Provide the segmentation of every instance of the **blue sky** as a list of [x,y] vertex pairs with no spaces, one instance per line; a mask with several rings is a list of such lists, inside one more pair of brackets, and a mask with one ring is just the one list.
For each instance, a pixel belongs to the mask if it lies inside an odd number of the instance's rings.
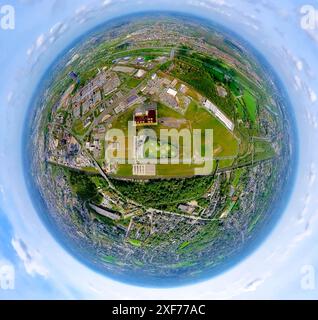
[[[35,0],[5,1],[0,2],[13,5],[16,11],[16,29],[11,31],[0,30],[0,65],[1,69],[0,106],[0,266],[13,266],[15,270],[15,290],[0,290],[0,298],[7,299],[13,298],[118,299],[138,298],[143,299],[183,299],[255,298],[318,299],[318,256],[315,245],[318,241],[318,226],[317,185],[318,97],[318,27],[312,30],[302,30],[300,8],[306,4],[315,5],[318,11],[318,1],[282,0],[278,2],[266,0],[255,1],[249,0],[177,0],[173,1],[113,0],[74,0],[70,1],[56,0],[49,1]],[[25,118],[31,97],[38,82],[50,63],[73,39],[107,19],[128,13],[158,9],[187,12],[216,21],[235,31],[246,39],[265,56],[275,69],[286,87],[293,105],[299,131],[300,149],[300,165],[292,198],[281,219],[271,234],[253,254],[224,274],[196,285],[171,289],[150,289],[131,286],[114,281],[95,273],[69,255],[55,240],[43,225],[33,207],[25,185],[21,160],[21,140]],[[307,270],[310,265],[317,274],[314,290],[302,290],[302,271]]]

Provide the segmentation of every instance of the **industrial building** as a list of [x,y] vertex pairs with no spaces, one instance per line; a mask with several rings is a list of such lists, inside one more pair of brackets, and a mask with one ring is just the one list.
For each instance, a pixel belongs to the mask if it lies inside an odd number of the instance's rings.
[[136,109],[134,115],[134,123],[137,127],[138,126],[157,125],[157,105],[155,104],[147,104],[149,105],[144,105]]

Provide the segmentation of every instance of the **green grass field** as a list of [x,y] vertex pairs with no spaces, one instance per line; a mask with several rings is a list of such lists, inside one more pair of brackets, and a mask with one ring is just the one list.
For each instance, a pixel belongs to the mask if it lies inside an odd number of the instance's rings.
[[269,142],[265,141],[255,141],[254,144],[254,159],[255,161],[269,159],[273,158],[276,154],[275,151]]
[[160,103],[158,105],[158,118],[171,118],[180,119],[184,119],[184,116],[176,111]]
[[[194,170],[197,168],[200,168],[200,166],[192,164],[188,165],[189,164],[184,164],[180,163],[182,164],[157,164],[156,167],[156,176],[154,177],[148,177],[145,179],[154,179],[160,177],[164,178],[185,177],[191,177],[196,174]],[[114,177],[131,177],[132,175],[132,165],[128,164],[123,164],[119,165],[117,173]],[[214,162],[213,169],[214,170],[215,168],[215,164]],[[229,165],[228,164],[224,167],[228,167]],[[219,167],[223,168],[222,166]]]
[[120,164],[117,172],[117,176],[123,177],[132,176],[132,165],[128,164],[121,164],[121,166]]
[[[192,102],[184,116],[168,107],[161,104],[158,105],[158,118],[171,118],[185,120],[179,129],[183,129],[188,128],[192,134],[194,129],[202,129],[201,144],[202,155],[205,155],[205,141],[204,130],[209,129],[213,129],[214,139],[213,144],[214,156],[223,157],[233,157],[237,156],[239,149],[239,145],[237,140],[231,132],[226,129],[226,127],[203,107],[198,106],[195,102]],[[165,144],[161,145],[153,139],[148,139],[144,146],[146,151],[145,155],[147,159],[173,158],[177,156],[177,147],[170,144]],[[178,177],[193,176],[195,168],[201,167],[196,164],[157,164],[157,176],[168,177]],[[118,117],[113,123],[113,128],[122,129],[127,136],[128,134],[127,125],[128,121],[132,121],[133,117],[134,108],[132,108]],[[132,165],[120,165],[116,176],[123,177],[132,175]],[[156,132],[158,139],[160,138],[160,129],[172,129],[159,124],[156,126],[149,127]],[[220,161],[220,167],[223,168],[232,165],[233,161],[232,159]],[[183,139],[180,139],[180,158],[182,161],[183,143]]]
[[177,155],[177,149],[173,145],[166,143],[161,143],[161,144],[157,141],[153,139],[150,139],[144,144],[145,156],[148,159],[155,159],[162,158],[160,159],[175,158]]
[[245,103],[247,110],[251,120],[254,122],[256,121],[257,113],[257,105],[256,100],[252,94],[249,91],[245,90],[244,93],[243,99]]
[[[218,156],[236,156],[238,152],[238,142],[235,138],[232,133],[227,130],[223,124],[202,107],[200,107],[194,103],[191,103],[185,115],[187,119],[191,120],[191,129],[199,129],[203,130],[208,129],[213,129],[214,149],[222,149],[218,152]],[[203,148],[204,146],[204,139],[202,139]]]
[[123,130],[124,133],[127,137],[128,135],[128,123],[129,121],[133,121],[133,116],[135,108],[134,106],[127,111],[125,113],[121,114],[114,120],[112,124],[112,128],[114,128]]
[[132,89],[138,86],[141,82],[141,80],[140,79],[132,78],[126,82],[128,87]]
[[72,128],[73,131],[76,135],[81,136],[85,135],[86,131],[87,133],[88,128],[84,128],[84,125],[82,121],[81,120],[77,120],[73,122],[75,123],[74,124]]
[[180,163],[182,164],[168,164],[170,165],[162,164],[158,164],[157,167],[157,174],[158,176],[167,177],[189,177],[195,175],[195,171],[193,171],[197,168],[200,168],[200,166],[193,164],[184,164]]
[[133,239],[129,239],[128,242],[132,245],[136,247],[140,247],[142,243],[141,242],[140,240]]

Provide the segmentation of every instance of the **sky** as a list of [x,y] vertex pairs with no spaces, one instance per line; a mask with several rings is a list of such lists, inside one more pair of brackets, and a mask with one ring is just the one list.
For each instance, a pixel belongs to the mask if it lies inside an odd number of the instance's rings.
[[[317,195],[318,121],[318,1],[288,0],[275,1],[265,0],[254,1],[250,0],[176,0],[172,1],[132,0],[53,0],[49,2],[42,0],[0,0],[0,9],[6,3],[15,9],[15,30],[0,30],[0,182],[0,299],[305,299],[318,299],[318,254],[315,246],[318,242],[318,199]],[[41,78],[54,59],[75,39],[102,22],[130,13],[150,10],[166,10],[189,13],[217,22],[236,32],[263,54],[276,71],[288,92],[296,119],[299,137],[299,165],[295,186],[289,203],[281,218],[271,233],[253,253],[234,267],[222,274],[209,280],[190,286],[166,289],[151,289],[128,285],[110,279],[95,272],[82,264],[60,246],[43,224],[33,206],[25,184],[22,162],[21,144],[25,119],[29,111],[31,98]],[[301,23],[304,15],[301,11],[311,7],[316,9],[317,20],[309,25]],[[11,275],[11,283],[4,283],[3,274]]]

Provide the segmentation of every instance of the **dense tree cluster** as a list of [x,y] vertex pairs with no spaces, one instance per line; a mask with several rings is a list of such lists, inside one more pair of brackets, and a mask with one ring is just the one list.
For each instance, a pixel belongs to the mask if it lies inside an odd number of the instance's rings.
[[68,174],[70,184],[72,189],[78,196],[82,201],[89,201],[97,203],[101,203],[102,197],[97,188],[95,184],[91,179],[89,175],[73,171],[69,171]]
[[212,184],[213,179],[210,175],[205,177],[197,177],[185,179],[156,180],[152,180],[148,182],[127,181],[115,180],[111,181],[114,185],[122,194],[128,198],[144,205],[155,208],[161,208],[165,205],[175,203],[201,198]]
[[[196,53],[189,53],[189,51],[179,50],[178,55],[175,59],[174,68],[171,73],[176,77],[191,85],[194,88],[210,99],[216,104],[225,112],[230,116],[233,116],[235,103],[233,95],[231,91],[240,92],[234,79],[235,75],[235,71],[223,67],[222,62],[212,58],[200,55]],[[227,89],[228,95],[225,97],[219,97],[215,84],[221,83]]]

